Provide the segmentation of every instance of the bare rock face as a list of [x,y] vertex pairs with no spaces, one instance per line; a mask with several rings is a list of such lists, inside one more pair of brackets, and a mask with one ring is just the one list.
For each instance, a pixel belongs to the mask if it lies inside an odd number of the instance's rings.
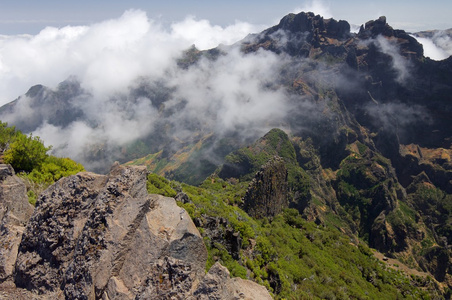
[[20,223],[26,222],[33,212],[33,207],[29,204],[25,185],[20,178],[16,177],[12,166],[5,164],[0,164],[0,219],[7,215],[11,218],[15,218]]
[[250,299],[248,300],[256,299],[272,299],[267,290],[262,286],[254,282],[248,280],[244,280],[240,278],[230,278],[229,270],[217,262],[214,266],[213,265],[197,289],[194,293],[195,299]]
[[[35,291],[41,294],[61,289],[67,299],[122,298],[134,298],[145,291],[151,282],[148,276],[153,276],[165,284],[168,279],[169,292],[187,293],[191,290],[178,287],[183,281],[172,282],[171,278],[164,278],[165,261],[177,262],[173,269],[181,268],[189,271],[186,279],[192,284],[200,280],[203,274],[207,255],[206,249],[198,231],[185,211],[177,206],[174,199],[155,195],[148,195],[146,191],[146,167],[123,168],[117,167],[106,176],[89,173],[81,173],[61,180],[41,194],[34,213],[28,224],[20,246],[16,264],[15,282],[17,286]],[[154,295],[161,291],[154,291]]]
[[282,212],[282,209],[288,206],[288,172],[286,167],[282,158],[275,156],[261,168],[261,170],[256,173],[255,177],[250,184],[243,199],[244,201],[244,210],[251,216],[257,218],[272,217]]
[[[194,299],[194,292],[205,275],[207,251],[201,236],[186,211],[177,206],[174,199],[161,196],[147,194],[146,185],[147,172],[145,167],[127,167],[115,166],[108,175],[98,175],[86,172],[65,178],[60,180],[40,195],[34,213],[28,222],[19,247],[13,275],[15,285],[20,289],[13,289],[8,295],[13,297],[22,291],[26,294],[32,292],[36,299],[49,297],[59,299]],[[235,288],[245,287],[249,288],[246,283]]]
[[10,165],[0,164],[0,283],[10,278],[13,273],[15,261],[22,236],[25,226],[25,224],[33,212],[33,207],[29,204],[25,184],[15,174],[13,169]]

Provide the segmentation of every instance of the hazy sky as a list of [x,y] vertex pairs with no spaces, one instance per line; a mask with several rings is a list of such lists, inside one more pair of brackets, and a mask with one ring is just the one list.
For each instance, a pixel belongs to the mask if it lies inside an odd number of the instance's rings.
[[452,28],[452,0],[397,0],[383,0],[373,1],[351,0],[334,1],[330,0],[316,1],[303,1],[287,0],[283,1],[255,0],[250,1],[236,0],[223,1],[207,0],[184,1],[180,0],[133,0],[129,1],[109,0],[80,0],[76,1],[46,0],[0,0],[0,35],[7,35],[27,33],[36,34],[47,26],[61,27],[68,25],[88,25],[108,19],[117,18],[127,9],[139,9],[145,11],[149,18],[168,25],[174,22],[178,22],[190,15],[196,18],[209,20],[211,24],[223,26],[231,25],[236,21],[247,22],[256,25],[272,26],[289,12],[297,12],[303,9],[310,9],[326,17],[333,17],[337,19],[344,19],[353,24],[359,25],[383,15],[387,17],[388,23],[394,27],[411,31],[430,29],[443,29]]

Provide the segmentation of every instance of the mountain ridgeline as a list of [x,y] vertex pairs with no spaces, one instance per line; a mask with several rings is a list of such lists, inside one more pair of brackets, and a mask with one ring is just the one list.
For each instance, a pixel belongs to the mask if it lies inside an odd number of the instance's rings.
[[[251,279],[266,286],[277,297],[363,298],[404,296],[408,298],[451,297],[452,284],[452,57],[438,62],[424,56],[422,45],[407,32],[391,28],[384,17],[363,24],[357,33],[350,32],[350,23],[303,12],[285,16],[278,24],[258,34],[252,34],[235,44],[202,51],[193,47],[182,53],[175,64],[177,69],[161,78],[141,77],[125,91],[119,91],[97,106],[95,96],[76,78],[67,79],[55,89],[37,85],[16,100],[0,108],[0,119],[26,132],[49,133],[49,128],[57,129],[77,140],[77,129],[88,133],[80,144],[68,139],[53,148],[54,153],[69,156],[83,163],[86,169],[103,172],[115,161],[127,165],[145,165],[149,171],[164,177],[148,177],[148,191],[174,197],[189,214],[200,231],[208,250],[207,268],[219,260],[236,276]],[[112,138],[108,125],[116,121],[120,124],[147,124],[131,131],[129,139]],[[407,278],[375,262],[368,246],[400,264],[392,268],[407,272]],[[318,265],[322,264],[334,265],[327,275]],[[350,253],[356,266],[350,266],[345,252]],[[194,93],[189,84],[196,74],[197,79]],[[139,114],[143,107],[149,108],[150,116]],[[92,108],[109,110],[101,114],[94,113]],[[327,290],[316,290],[321,285]]]

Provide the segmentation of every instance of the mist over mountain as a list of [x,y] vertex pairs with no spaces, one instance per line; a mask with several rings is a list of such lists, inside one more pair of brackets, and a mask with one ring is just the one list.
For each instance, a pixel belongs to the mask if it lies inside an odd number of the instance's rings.
[[[115,159],[122,162],[166,149],[168,156],[213,134],[211,149],[224,138],[233,138],[235,146],[255,139],[274,127],[282,127],[298,133],[312,131],[316,124],[323,122],[325,105],[317,87],[336,90],[344,95],[343,100],[361,98],[360,110],[370,114],[374,123],[394,128],[393,119],[396,114],[399,134],[407,135],[413,122],[423,120],[421,127],[430,124],[430,112],[423,107],[423,103],[409,103],[397,95],[390,94],[395,89],[409,91],[419,71],[413,75],[417,60],[422,58],[422,47],[407,35],[403,36],[408,42],[409,49],[386,32],[352,34],[347,22],[334,20],[320,24],[311,24],[309,28],[284,28],[285,17],[280,25],[257,34],[247,36],[244,40],[228,46],[223,45],[208,51],[201,51],[197,49],[215,46],[219,41],[229,44],[252,29],[249,25],[240,23],[224,29],[210,26],[207,22],[188,18],[182,23],[174,24],[169,32],[164,30],[140,11],[128,11],[121,18],[85,27],[47,28],[35,37],[14,37],[3,40],[3,55],[14,58],[9,65],[11,72],[3,74],[4,89],[16,82],[27,83],[23,74],[43,76],[49,82],[66,79],[55,87],[34,86],[25,94],[2,108],[1,119],[26,132],[32,132],[53,146],[53,154],[74,158],[93,170],[105,170]],[[355,59],[378,56],[388,58],[384,70],[372,70],[373,66],[367,61],[361,64]],[[26,58],[12,55],[13,47],[29,46]],[[223,154],[215,155],[215,150],[206,158],[214,164],[221,162]],[[192,46],[187,42],[201,31],[208,32]],[[391,89],[375,89],[374,85],[391,81]],[[382,78],[363,79],[374,73],[389,72],[393,75],[376,74]],[[360,54],[368,49],[376,54]],[[345,60],[345,64],[334,64],[336,60]],[[8,95],[10,91],[4,90],[1,95]],[[372,105],[382,101],[380,106]],[[330,42],[331,37],[338,41]],[[298,79],[301,85],[295,86]]]

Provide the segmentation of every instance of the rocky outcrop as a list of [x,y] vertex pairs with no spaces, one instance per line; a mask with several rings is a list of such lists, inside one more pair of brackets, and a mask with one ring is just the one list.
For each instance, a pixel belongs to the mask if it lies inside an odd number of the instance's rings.
[[6,216],[16,219],[18,223],[22,224],[26,222],[33,212],[33,207],[28,202],[26,187],[22,180],[15,175],[14,169],[10,165],[4,164],[0,164],[0,218],[2,219]]
[[15,175],[13,168],[9,165],[1,164],[0,167],[0,251],[0,283],[10,278],[14,271],[15,261],[22,236],[25,226],[25,224],[33,212],[33,207],[29,204],[25,185],[22,180]]
[[362,25],[358,34],[358,38],[363,39],[376,38],[380,35],[390,39],[392,38],[400,40],[398,44],[401,49],[401,54],[406,56],[413,55],[418,58],[423,57],[423,48],[421,44],[417,42],[417,40],[404,31],[400,30],[393,29],[386,21],[386,16],[381,16],[376,20],[372,20],[367,22],[364,27]]
[[246,299],[250,300],[255,299],[272,299],[265,288],[251,281],[238,278],[231,278],[228,270],[217,262],[211,268],[195,292],[194,291],[194,296],[198,299]]
[[325,19],[319,15],[315,15],[314,13],[310,12],[302,12],[298,14],[289,14],[282,19],[279,24],[275,26],[268,30],[269,33],[271,33],[281,29],[296,33],[297,32],[306,32],[319,35],[319,34],[324,35],[330,37],[341,39],[348,37],[350,33],[350,26],[348,22],[342,20],[338,21],[333,19]]
[[217,244],[221,244],[235,260],[240,260],[240,250],[242,246],[242,239],[239,232],[235,231],[232,226],[226,218],[207,216],[209,215],[203,215],[199,217],[194,219],[196,226],[204,229],[202,235],[207,238],[210,242],[210,247],[215,248]]
[[288,206],[288,172],[283,159],[276,156],[268,162],[256,173],[255,177],[250,184],[243,199],[244,202],[243,207],[248,214],[256,218],[273,217],[282,212],[282,209]]
[[345,50],[340,44],[351,37],[350,29],[350,25],[347,21],[330,19],[326,19],[311,12],[302,12],[298,14],[290,14],[281,19],[279,24],[268,29],[257,35],[256,39],[251,41],[245,40],[242,45],[242,51],[247,52],[256,51],[257,49],[262,48],[278,53],[286,52],[292,56],[306,57],[311,55],[314,48],[321,48],[329,52],[344,54]]
[[[210,298],[209,291],[204,289],[193,294],[200,282],[204,281],[207,251],[201,236],[185,210],[177,206],[174,199],[161,196],[147,194],[146,187],[147,172],[145,167],[127,167],[115,166],[107,176],[84,172],[60,180],[40,195],[34,213],[28,222],[19,247],[12,282],[26,294],[31,291],[37,297],[47,297],[73,299],[166,299]],[[20,294],[17,289],[5,290],[1,291],[11,296]],[[230,286],[228,278],[220,282],[220,286]],[[241,285],[235,289],[240,292]]]
[[174,260],[179,267],[190,270],[188,278],[192,283],[198,281],[203,274],[207,253],[199,234],[186,212],[178,207],[173,199],[146,193],[146,168],[125,168],[117,167],[106,176],[89,173],[83,173],[61,180],[43,193],[38,200],[35,212],[29,222],[20,247],[16,263],[15,282],[17,286],[41,293],[62,289],[66,298],[75,299],[107,297],[111,299],[125,296],[134,297],[143,293],[150,282],[149,275],[163,270],[159,267],[164,259]]

